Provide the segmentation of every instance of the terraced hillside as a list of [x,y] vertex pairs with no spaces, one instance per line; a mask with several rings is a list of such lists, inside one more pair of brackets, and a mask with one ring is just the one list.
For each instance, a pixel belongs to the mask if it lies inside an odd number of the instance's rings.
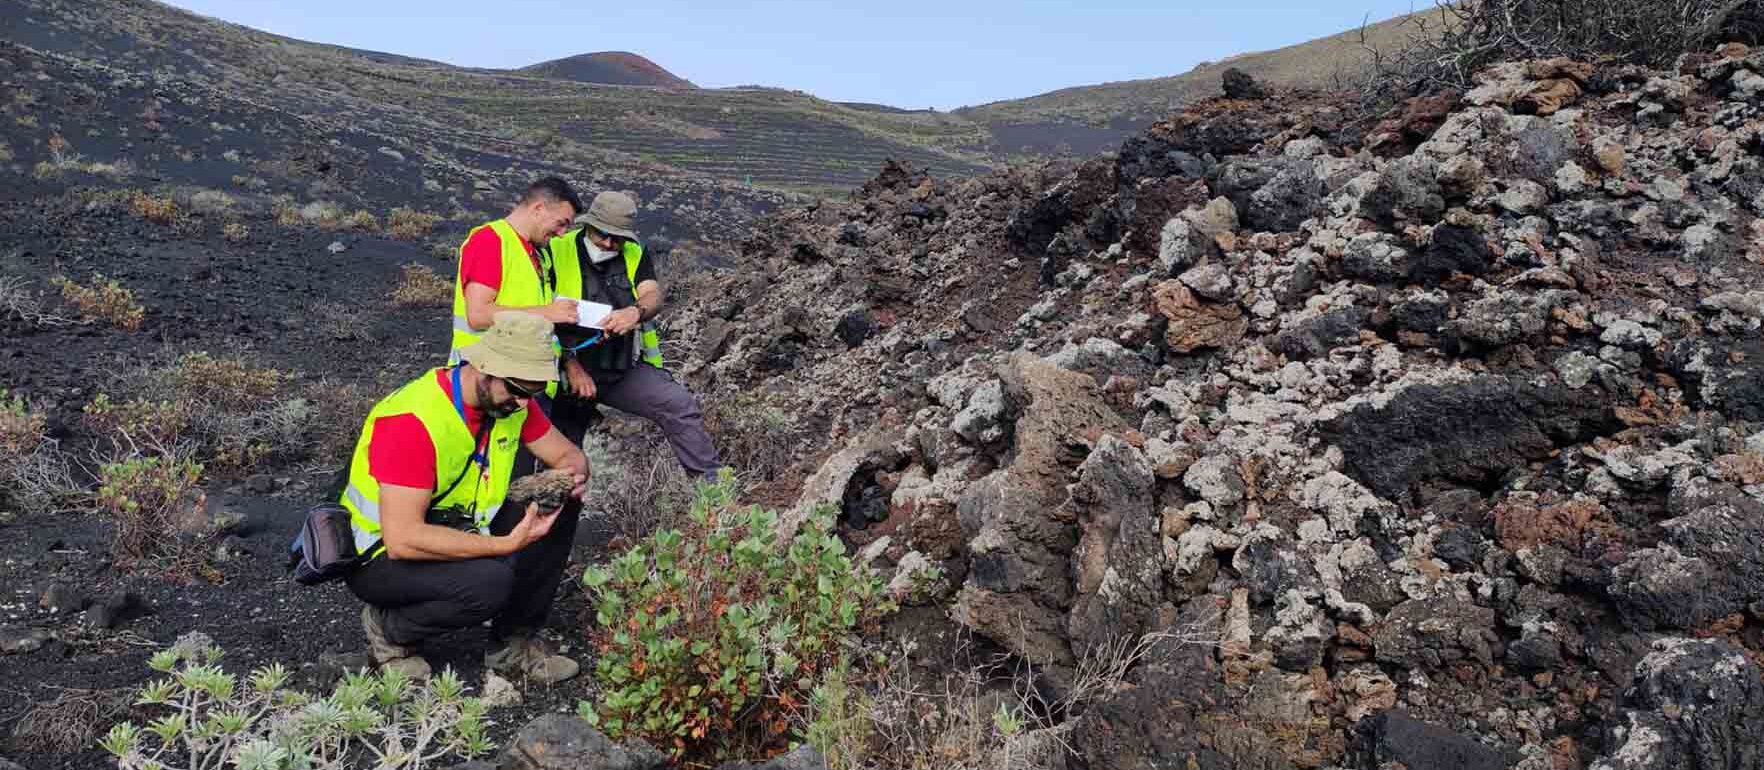
[[882,111],[845,107],[798,92],[771,89],[665,90],[598,85],[538,77],[529,73],[473,69],[294,40],[191,14],[148,0],[8,0],[0,5],[0,27],[6,40],[42,53],[67,56],[85,66],[143,76],[159,83],[187,83],[245,103],[272,104],[306,119],[378,132],[394,148],[423,151],[425,143],[441,142],[466,148],[483,147],[615,175],[705,175],[734,185],[807,190],[844,189],[870,178],[887,156],[909,159],[945,174],[964,174],[989,167],[987,135],[970,121],[943,114]]

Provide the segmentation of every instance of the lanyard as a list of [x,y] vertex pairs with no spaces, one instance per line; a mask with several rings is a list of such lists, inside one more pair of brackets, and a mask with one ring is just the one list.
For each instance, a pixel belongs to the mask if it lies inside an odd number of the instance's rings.
[[[471,461],[477,462],[487,474],[489,467],[489,462],[487,457],[480,448],[485,434],[489,432],[487,428],[491,423],[491,418],[489,414],[482,414],[479,434],[474,435],[473,442],[473,450],[470,457]],[[461,372],[462,366],[455,366],[451,371],[452,399],[457,412],[466,428],[470,432],[469,422],[466,418],[466,412],[462,395]]]
[[582,342],[573,346],[566,348],[565,352],[573,353],[596,344],[602,341],[603,335],[600,331],[597,331]]

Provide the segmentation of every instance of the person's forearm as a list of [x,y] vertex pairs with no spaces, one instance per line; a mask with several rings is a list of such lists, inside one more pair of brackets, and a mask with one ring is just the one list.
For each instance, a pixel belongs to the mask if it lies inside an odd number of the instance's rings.
[[526,312],[544,318],[548,304],[527,306],[509,306],[491,302],[484,305],[468,307],[467,320],[469,325],[478,332],[486,331],[490,327],[494,315],[498,312],[509,310]]
[[639,311],[640,320],[646,322],[654,318],[659,312],[663,303],[662,292],[658,289],[640,293],[636,300],[636,306]]
[[566,453],[553,468],[560,470],[568,470],[574,473],[585,477],[589,476],[589,465],[585,453],[578,449],[575,451]]
[[394,559],[428,561],[453,561],[505,555],[510,552],[506,539],[461,531],[427,523],[423,523],[397,537],[386,539],[387,555]]

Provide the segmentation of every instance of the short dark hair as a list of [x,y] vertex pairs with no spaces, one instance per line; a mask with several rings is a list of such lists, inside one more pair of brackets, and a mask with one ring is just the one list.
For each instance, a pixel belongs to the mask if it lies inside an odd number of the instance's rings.
[[540,197],[550,202],[568,202],[577,216],[587,210],[579,196],[565,179],[555,176],[548,176],[536,180],[530,185],[518,203],[526,204]]

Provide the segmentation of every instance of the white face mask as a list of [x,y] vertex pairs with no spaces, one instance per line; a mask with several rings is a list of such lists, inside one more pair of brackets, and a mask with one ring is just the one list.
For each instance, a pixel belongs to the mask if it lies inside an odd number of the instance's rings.
[[611,259],[619,253],[616,250],[602,249],[595,244],[590,238],[584,238],[583,242],[587,249],[591,261],[595,264],[599,264]]

